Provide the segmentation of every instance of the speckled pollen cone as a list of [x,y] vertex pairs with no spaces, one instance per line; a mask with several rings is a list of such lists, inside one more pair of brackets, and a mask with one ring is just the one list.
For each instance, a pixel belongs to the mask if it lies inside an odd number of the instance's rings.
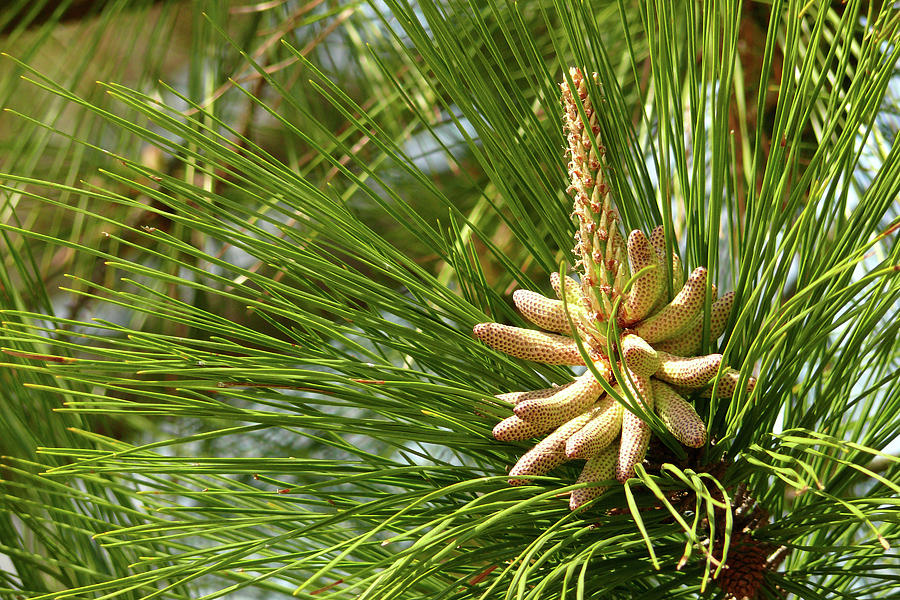
[[696,448],[706,443],[707,431],[705,425],[692,406],[679,395],[667,384],[658,380],[653,380],[652,384],[656,411],[670,432],[684,445]]
[[650,310],[655,304],[662,290],[663,280],[656,252],[642,232],[634,229],[629,236],[627,244],[627,250],[632,272],[636,273],[648,266],[652,269],[640,276],[633,282],[632,287],[620,311],[623,316],[623,325],[630,325],[646,317]]
[[555,386],[538,390],[511,392],[495,395],[498,400],[504,401],[513,404],[517,404],[523,401],[531,399],[546,398],[553,395],[575,384],[574,380],[561,386]]
[[620,449],[617,461],[615,475],[617,480],[622,483],[635,476],[635,466],[644,460],[648,447],[651,435],[651,430],[648,424],[626,409],[623,415]]
[[[512,356],[552,364],[574,364],[583,362],[572,335],[580,335],[601,378],[622,392],[621,384],[645,411],[656,411],[667,428],[686,446],[704,445],[707,435],[704,423],[680,393],[696,390],[709,394],[712,380],[721,368],[722,355],[682,356],[661,349],[681,342],[687,336],[693,346],[696,329],[703,326],[702,304],[706,291],[706,270],[699,267],[671,302],[660,306],[661,291],[647,292],[656,295],[649,315],[622,333],[619,367],[625,381],[615,382],[612,368],[604,355],[607,350],[605,339],[600,343],[580,328],[592,319],[601,326],[593,334],[602,340],[606,325],[602,313],[592,317],[577,304],[578,283],[570,278],[552,277],[554,288],[574,306],[582,324],[566,336],[490,323],[476,325],[474,334],[494,348]],[[622,482],[635,476],[635,466],[644,459],[652,432],[648,424],[604,392],[604,387],[590,369],[567,384],[544,389],[497,394],[497,399],[515,405],[514,414],[497,424],[492,433],[500,441],[522,441],[554,431],[521,459],[510,475],[543,474],[569,459],[588,459],[587,476],[597,477],[598,469]],[[513,298],[517,307],[530,321],[546,329],[564,330],[562,302],[519,290]],[[721,334],[734,298],[729,294],[713,304],[711,336]],[[740,373],[730,369],[722,373],[718,394],[723,397],[732,395]],[[601,493],[590,487],[591,492],[576,494],[575,507]],[[641,234],[630,236],[641,247]],[[642,334],[660,340],[651,344]],[[658,255],[652,244],[643,247]],[[747,382],[750,390],[756,380]],[[609,460],[597,459],[601,454]]]
[[553,272],[550,277],[551,285],[559,300],[563,300],[564,294],[567,303],[570,308],[570,312],[574,308],[584,308],[582,301],[580,284],[572,278],[567,276],[561,281],[558,273]]
[[539,424],[526,421],[515,415],[513,415],[499,422],[493,429],[492,434],[494,438],[500,441],[518,441],[530,439],[537,436],[545,433],[553,429],[554,425]]
[[[621,483],[635,475],[635,465],[643,461],[647,451],[651,434],[650,426],[636,414],[625,408],[623,412],[620,449],[616,470],[616,477]],[[650,378],[633,371],[626,366],[624,385],[645,411],[653,410],[654,400]]]
[[658,353],[647,342],[637,335],[627,334],[621,339],[623,357],[625,365],[634,372],[643,377],[649,377],[655,373],[660,367],[660,358]]
[[659,351],[658,355],[660,359],[659,368],[655,374],[656,378],[684,388],[700,388],[706,385],[715,375],[719,369],[722,359],[722,354],[713,354],[688,358],[676,356],[665,352]]
[[601,384],[596,380],[591,372],[587,372],[576,379],[573,385],[562,388],[556,394],[543,398],[535,398],[523,401],[516,405],[514,411],[516,415],[522,419],[543,427],[547,425],[551,426],[560,424],[582,413],[594,403],[603,391]]
[[584,362],[573,339],[559,335],[525,329],[494,323],[482,323],[475,326],[473,330],[474,335],[492,348],[514,357],[532,361],[555,365],[584,365]]
[[[590,458],[586,463],[576,483],[583,483],[607,481],[613,480],[615,475],[616,462],[619,451],[618,444],[612,444]],[[588,502],[600,496],[610,488],[606,486],[589,487],[576,490],[571,493],[569,505],[570,510],[576,510]]]
[[[652,232],[650,238],[650,242],[656,251],[658,259],[662,267],[661,272],[666,273],[671,271],[672,279],[672,288],[676,292],[682,288],[684,283],[684,274],[681,261],[676,252],[673,251],[669,256],[671,260],[667,260],[667,253],[664,226],[657,226]],[[655,312],[664,305],[668,299],[663,293],[658,300],[654,310],[651,310],[651,314]],[[666,282],[663,275],[662,283]]]
[[[653,344],[656,349],[680,356],[694,356],[701,348],[704,323],[702,314],[698,314],[693,320],[690,326],[681,335]],[[709,338],[713,343],[721,336],[725,329],[735,297],[734,292],[729,292],[711,304],[710,321],[710,331]]]
[[[718,376],[717,396],[731,397],[741,374],[722,365],[722,354],[698,355],[707,321],[710,341],[716,342],[726,328],[735,297],[732,292],[716,300],[717,291],[704,266],[695,267],[686,281],[676,239],[667,240],[663,226],[654,227],[649,237],[637,229],[624,236],[619,229],[621,219],[611,200],[606,150],[599,136],[602,93],[578,68],[571,68],[567,81],[560,85],[570,181],[576,232],[574,250],[579,279],[552,273],[549,278],[558,301],[524,289],[513,294],[516,309],[543,332],[486,322],[475,326],[473,334],[494,349],[517,358],[554,365],[585,365],[578,344],[590,360],[589,368],[568,384],[545,389],[497,394],[496,399],[514,405],[513,413],[493,428],[493,436],[500,441],[519,441],[550,433],[519,460],[510,472],[512,485],[525,483],[515,477],[544,474],[569,459],[587,460],[578,482],[624,481],[635,476],[636,466],[644,460],[653,431],[639,415],[658,414],[662,423],[683,444],[697,448],[707,442],[706,425],[685,397],[708,394]],[[575,510],[604,492],[606,485],[573,491],[569,507]],[[704,312],[708,287],[712,294],[709,315]],[[751,391],[756,379],[747,378],[747,388]]]
[[[563,301],[550,299],[540,294],[526,290],[521,289],[514,291],[513,298],[514,304],[521,314],[532,323],[546,330],[571,335],[571,330],[567,316],[564,310]],[[578,313],[584,311],[577,306],[570,306],[569,310],[574,322],[577,322]]]
[[[717,397],[722,398],[731,398],[736,390],[741,375],[738,370],[730,369],[723,373],[718,383],[717,393]],[[755,386],[757,380],[753,377],[747,377],[745,392],[749,394]],[[710,384],[699,393],[703,397],[711,397],[713,385]]]
[[591,419],[577,432],[567,440],[565,451],[568,458],[573,459],[589,459],[611,444],[620,433],[624,407],[610,395],[605,395],[591,411]]
[[683,287],[671,302],[649,318],[635,325],[634,329],[637,334],[649,343],[659,342],[674,336],[686,329],[690,324],[695,315],[699,312],[705,297],[707,272],[704,267],[699,267],[693,271]]
[[665,258],[666,252],[665,230],[663,226],[659,225],[652,230],[649,238],[649,242],[656,252],[659,258]]
[[649,241],[655,252],[656,262],[659,273],[659,280],[660,292],[647,314],[655,314],[670,300],[666,281],[671,269],[672,277],[672,290],[679,290],[683,282],[677,279],[683,279],[680,260],[674,251],[671,255],[671,259],[667,259],[664,230],[663,226],[657,226],[651,233]]
[[584,414],[562,425],[519,459],[515,466],[510,471],[509,485],[523,485],[529,482],[525,479],[516,479],[513,477],[543,475],[568,460],[565,454],[565,446],[567,439],[581,428],[590,418],[590,414]]
[[[553,432],[520,459],[510,475],[544,474],[569,459],[588,459],[583,476],[597,481],[614,477],[621,482],[635,476],[635,466],[644,459],[652,433],[648,424],[609,395],[590,369],[563,386],[501,394],[496,398],[515,405],[514,414],[497,424],[492,433],[500,441],[520,441]],[[582,339],[601,378],[621,391],[620,384],[647,411],[655,411],[669,430],[686,446],[700,446],[706,442],[706,427],[694,410],[678,393],[683,390],[710,391],[710,383],[721,368],[721,354],[683,357],[661,349],[668,344],[675,344],[703,325],[700,309],[706,292],[706,271],[701,268],[694,271],[688,281],[671,302],[650,311],[650,315],[622,333],[619,368],[626,380],[616,383],[608,360],[603,357],[607,343],[598,344],[590,335]],[[475,335],[494,348],[514,356],[551,364],[570,364],[583,362],[572,337],[488,323],[475,326]],[[513,301],[529,320],[546,329],[563,330],[562,302],[518,290]],[[565,295],[583,320],[592,318],[577,303],[578,282],[553,276],[554,289]],[[718,335],[724,327],[733,297],[730,293],[714,304],[711,334]],[[719,384],[719,396],[732,394],[739,375],[735,370],[724,371]],[[573,507],[579,506],[602,493],[602,489],[590,488],[574,495]],[[603,338],[603,315],[597,314],[593,320],[602,324],[596,333]],[[583,335],[581,327],[565,330],[571,335]],[[663,338],[651,345],[641,332],[652,339]],[[629,238],[641,240],[640,234]]]

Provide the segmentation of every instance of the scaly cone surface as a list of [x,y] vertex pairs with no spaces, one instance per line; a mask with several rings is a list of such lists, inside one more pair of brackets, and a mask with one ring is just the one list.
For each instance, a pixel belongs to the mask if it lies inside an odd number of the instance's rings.
[[[710,395],[714,386],[718,397],[730,397],[741,383],[749,393],[756,382],[723,364],[721,354],[695,356],[701,346],[705,319],[709,319],[710,340],[714,341],[723,334],[734,299],[732,292],[715,301],[709,315],[703,315],[708,276],[705,268],[698,267],[685,279],[678,255],[667,256],[664,229],[658,226],[648,236],[636,229],[625,238],[618,229],[619,215],[611,204],[605,172],[605,149],[601,142],[599,122],[581,70],[570,69],[573,88],[562,82],[563,119],[568,142],[570,185],[578,227],[574,249],[581,281],[553,274],[550,282],[559,299],[549,299],[533,291],[517,290],[513,297],[517,309],[530,322],[551,333],[491,323],[476,324],[473,334],[492,348],[517,358],[555,365],[585,365],[574,337],[581,339],[594,367],[565,385],[540,390],[508,392],[496,397],[515,406],[514,414],[496,425],[492,434],[499,441],[517,441],[550,434],[517,462],[510,472],[512,486],[528,482],[524,477],[542,475],[568,460],[587,460],[578,482],[598,484],[572,492],[569,506],[573,511],[603,493],[615,479],[622,483],[635,474],[635,466],[643,461],[652,432],[639,413],[655,412],[669,431],[683,444],[698,448],[707,442],[706,425],[682,394]],[[618,346],[610,353],[606,338],[611,327],[618,337]],[[672,282],[674,297],[668,298],[668,281]]]

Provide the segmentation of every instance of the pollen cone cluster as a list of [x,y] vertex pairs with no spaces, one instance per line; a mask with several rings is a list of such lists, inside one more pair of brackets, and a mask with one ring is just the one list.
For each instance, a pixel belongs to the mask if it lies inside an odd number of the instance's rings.
[[[575,337],[580,339],[593,365],[570,383],[546,389],[505,393],[496,397],[515,405],[513,415],[497,424],[492,433],[500,441],[525,440],[549,434],[512,467],[510,485],[522,485],[528,476],[543,475],[568,460],[581,459],[587,461],[577,483],[623,481],[635,475],[635,466],[645,458],[652,430],[639,414],[653,411],[680,442],[691,447],[701,447],[708,439],[705,424],[684,396],[696,392],[709,395],[714,386],[719,397],[730,397],[743,381],[749,392],[756,381],[724,366],[720,354],[694,356],[700,351],[705,325],[713,342],[723,334],[734,298],[733,292],[716,299],[714,286],[708,285],[706,268],[697,267],[685,280],[678,257],[667,248],[663,227],[654,228],[649,237],[635,229],[625,238],[619,233],[617,212],[611,206],[598,120],[587,93],[587,84],[578,68],[569,71],[574,87],[561,83],[574,209],[573,215],[578,221],[574,252],[580,271],[580,281],[555,274],[550,279],[558,300],[526,290],[517,290],[512,297],[520,314],[545,332],[492,323],[476,324],[473,334],[492,348],[517,358],[555,365],[585,365]],[[575,490],[569,502],[573,510],[605,492],[607,484]],[[703,312],[708,286],[714,299],[708,315]],[[611,330],[619,340],[611,350],[606,338]]]

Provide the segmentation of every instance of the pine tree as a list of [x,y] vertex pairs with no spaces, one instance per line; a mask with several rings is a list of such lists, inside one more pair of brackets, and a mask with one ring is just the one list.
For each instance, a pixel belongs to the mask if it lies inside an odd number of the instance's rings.
[[3,337],[0,516],[0,593],[29,598],[164,598],[267,597],[396,599],[709,598],[888,598],[899,594],[900,394],[898,383],[900,145],[896,142],[900,11],[885,3],[625,1],[197,3],[104,1],[17,3],[0,10],[4,45],[0,165]]

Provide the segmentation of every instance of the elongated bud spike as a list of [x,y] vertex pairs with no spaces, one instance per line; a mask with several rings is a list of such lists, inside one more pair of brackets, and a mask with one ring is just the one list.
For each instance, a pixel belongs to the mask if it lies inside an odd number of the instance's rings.
[[584,271],[582,278],[582,293],[588,312],[610,315],[612,299],[606,289],[612,289],[624,252],[624,243],[618,231],[618,215],[611,206],[605,170],[605,149],[599,137],[600,128],[599,117],[590,97],[588,83],[580,69],[572,68],[569,72],[573,87],[566,81],[561,83],[564,125],[570,159],[568,167],[574,200],[573,214],[578,218],[579,230],[574,251],[580,260]]

